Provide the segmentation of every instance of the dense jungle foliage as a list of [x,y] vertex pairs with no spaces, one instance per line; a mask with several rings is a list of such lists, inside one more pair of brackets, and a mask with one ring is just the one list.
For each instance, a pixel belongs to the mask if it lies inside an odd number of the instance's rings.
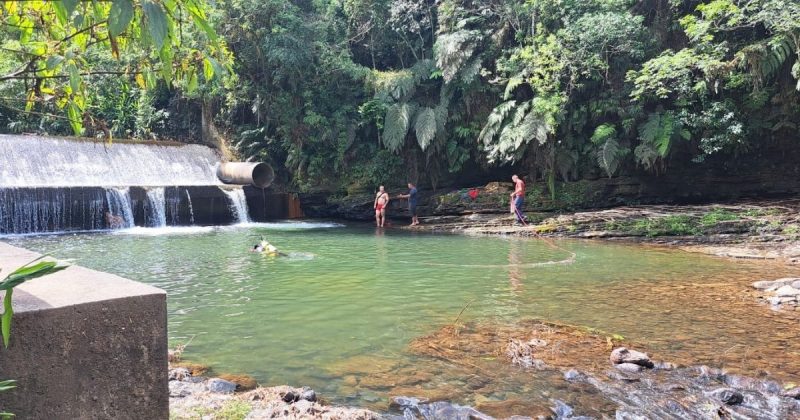
[[800,116],[800,3],[794,0],[263,0],[114,0],[109,2],[64,0],[57,1],[3,2],[0,33],[0,131],[201,141],[203,123],[212,124],[242,157],[272,162],[294,188],[368,188],[378,183],[401,184],[408,178],[436,186],[460,176],[509,165],[552,186],[556,181],[640,173],[652,173],[744,155],[778,139],[796,138]]

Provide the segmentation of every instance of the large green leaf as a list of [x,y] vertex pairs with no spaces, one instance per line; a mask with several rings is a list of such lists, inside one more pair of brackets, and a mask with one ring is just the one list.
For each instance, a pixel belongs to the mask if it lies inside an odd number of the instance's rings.
[[109,34],[115,37],[126,31],[132,20],[134,15],[134,8],[132,0],[114,0],[111,7],[108,20]]
[[5,295],[3,301],[3,308],[4,312],[0,318],[0,333],[2,336],[4,347],[8,347],[10,336],[11,321],[13,316],[12,300],[13,290],[13,289],[6,290]]
[[150,1],[142,1],[142,8],[145,18],[145,25],[156,48],[156,49],[161,50],[168,35],[169,30],[169,26],[167,21],[167,17],[164,10],[161,5]]
[[415,131],[417,140],[420,147],[424,152],[436,135],[437,129],[437,124],[436,115],[434,109],[425,107],[419,110],[416,117],[415,126]]
[[386,148],[393,152],[395,152],[403,146],[410,124],[414,107],[407,103],[389,105],[385,118],[384,129],[383,142]]

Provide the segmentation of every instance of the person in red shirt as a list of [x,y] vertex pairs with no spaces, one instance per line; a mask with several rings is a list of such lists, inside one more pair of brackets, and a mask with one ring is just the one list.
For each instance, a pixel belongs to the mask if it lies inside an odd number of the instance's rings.
[[525,192],[525,183],[516,174],[512,176],[512,181],[514,182],[515,186],[514,192],[511,195],[511,201],[513,204],[514,212],[516,216],[516,222],[519,224],[525,224],[525,218],[523,213],[523,209]]

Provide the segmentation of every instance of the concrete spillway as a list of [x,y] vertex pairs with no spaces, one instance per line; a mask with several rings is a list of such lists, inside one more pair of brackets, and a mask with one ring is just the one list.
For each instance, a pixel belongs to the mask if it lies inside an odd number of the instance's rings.
[[[217,173],[222,164],[217,152],[206,146],[153,142],[143,143],[119,141],[111,144],[88,140],[34,136],[0,135],[0,235],[131,228],[135,226],[154,227],[189,225],[222,225],[264,220],[259,215],[288,216],[285,211],[268,211],[266,207],[283,204],[285,200],[271,200],[263,189],[223,184]],[[254,177],[264,185],[263,176],[254,171]],[[256,216],[251,218],[251,205],[256,207]],[[266,165],[270,183],[273,170]]]

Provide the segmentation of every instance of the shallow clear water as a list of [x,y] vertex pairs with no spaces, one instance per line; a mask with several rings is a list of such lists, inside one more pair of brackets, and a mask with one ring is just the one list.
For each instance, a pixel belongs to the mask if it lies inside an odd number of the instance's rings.
[[[185,357],[212,366],[215,371],[253,374],[262,384],[310,385],[335,401],[385,407],[393,386],[352,383],[382,369],[381,363],[414,366],[417,361],[406,349],[410,340],[453,322],[467,304],[461,320],[509,322],[524,317],[538,317],[607,330],[645,344],[662,359],[739,368],[746,372],[766,370],[781,379],[800,381],[800,355],[786,351],[799,336],[797,322],[772,313],[747,294],[748,284],[754,280],[800,274],[796,270],[774,264],[737,262],[660,248],[589,241],[558,241],[559,249],[535,239],[418,234],[403,231],[320,223],[277,223],[218,228],[135,229],[111,233],[10,237],[4,241],[160,287],[168,291],[169,333],[172,345],[192,339]],[[247,251],[263,234],[289,257],[267,257]],[[498,398],[531,391],[510,380],[511,384]],[[463,402],[473,402],[469,389],[456,387]],[[575,252],[573,263],[545,265],[540,264],[568,259]]]

